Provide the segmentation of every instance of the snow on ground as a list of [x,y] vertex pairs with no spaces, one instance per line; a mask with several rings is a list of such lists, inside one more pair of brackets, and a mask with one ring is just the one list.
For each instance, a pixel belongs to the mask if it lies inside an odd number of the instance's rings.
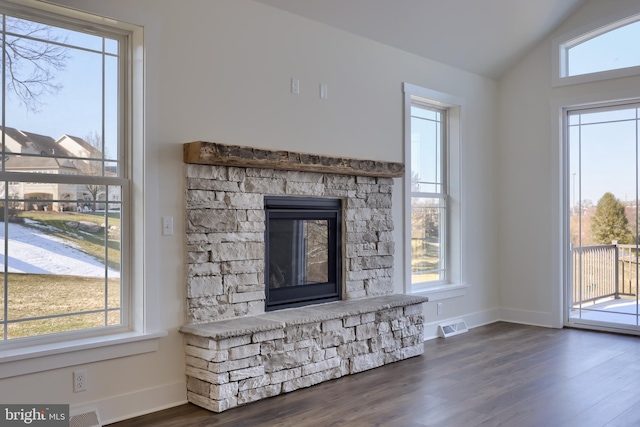
[[[90,277],[104,277],[105,271],[105,266],[94,258],[76,249],[74,243],[55,236],[49,235],[45,232],[13,223],[8,223],[8,256],[9,272],[19,272],[37,274],[49,274],[70,275]],[[5,247],[2,243],[5,231],[4,223],[0,223],[0,269],[4,270],[5,259],[4,255]],[[109,268],[109,278],[119,278],[119,272]]]

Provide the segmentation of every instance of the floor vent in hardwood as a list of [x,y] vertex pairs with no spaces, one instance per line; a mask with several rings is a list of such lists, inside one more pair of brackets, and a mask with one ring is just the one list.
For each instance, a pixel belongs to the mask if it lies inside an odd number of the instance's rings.
[[93,411],[85,412],[73,415],[70,419],[69,427],[103,427],[99,420],[97,410],[91,410]]
[[441,324],[438,326],[438,330],[441,337],[445,338],[467,332],[468,328],[464,320],[456,320],[451,322]]

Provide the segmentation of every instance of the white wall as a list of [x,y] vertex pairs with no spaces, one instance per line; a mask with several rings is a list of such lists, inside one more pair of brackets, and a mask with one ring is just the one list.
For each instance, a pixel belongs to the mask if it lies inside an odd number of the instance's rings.
[[557,107],[596,97],[604,97],[630,93],[640,87],[640,78],[636,77],[552,88],[551,54],[553,38],[639,4],[639,0],[620,0],[612,1],[592,0],[583,6],[515,66],[499,83],[499,177],[498,181],[499,205],[498,212],[500,305],[502,318],[510,321],[558,327],[562,325],[561,271],[560,254],[561,237],[560,216],[560,145]]
[[[160,216],[174,216],[176,225],[175,236],[162,238],[158,227],[159,258],[147,261],[161,279],[158,292],[163,326],[169,333],[155,353],[87,365],[89,390],[75,395],[71,391],[71,373],[74,367],[0,380],[0,400],[16,402],[67,402],[76,405],[97,404],[104,420],[112,421],[185,401],[182,337],[176,332],[184,320],[184,243],[182,143],[198,140],[351,157],[403,161],[403,81],[465,98],[467,107],[464,143],[466,148],[465,187],[467,198],[465,249],[468,281],[472,284],[466,296],[444,301],[444,315],[436,319],[434,306],[424,305],[428,323],[465,316],[479,324],[497,319],[497,246],[496,136],[497,84],[490,80],[430,61],[248,0],[134,0],[57,0],[58,3],[146,26],[147,60],[147,135],[150,148],[146,161],[159,169],[157,186],[158,198],[156,209],[151,209],[149,219],[157,223]],[[403,181],[397,178],[394,190],[394,215],[396,226],[396,291],[403,292]],[[300,78],[301,95],[290,94],[290,77]],[[329,99],[320,100],[318,84],[327,83]]]

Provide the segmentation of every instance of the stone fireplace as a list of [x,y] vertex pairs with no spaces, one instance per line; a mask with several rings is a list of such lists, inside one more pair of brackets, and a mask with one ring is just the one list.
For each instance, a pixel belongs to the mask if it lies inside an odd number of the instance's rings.
[[[403,164],[331,157],[200,142],[184,145],[186,166],[187,324],[180,329],[185,335],[189,402],[217,412],[257,400],[422,354],[422,303],[425,298],[393,294],[393,223],[391,215],[392,177],[404,176]],[[267,266],[264,259],[269,243],[267,228],[270,202],[279,213],[287,200],[295,211],[297,202],[338,201],[339,217],[305,213],[295,221],[269,226],[276,229],[273,235],[291,234],[276,244],[282,254],[301,254],[285,269],[271,256]],[[322,289],[315,305],[298,306],[309,301],[288,303],[291,294],[282,297],[285,303],[269,306],[265,303],[269,292],[279,294],[284,287],[296,294],[303,285]],[[341,231],[333,241],[308,237],[314,229],[331,228],[331,223]],[[332,262],[329,250],[311,262],[310,239],[318,246],[335,246]],[[337,294],[326,299],[323,286],[330,284],[332,279],[338,284]],[[273,311],[279,305],[287,309]],[[331,274],[330,263],[337,269]]]

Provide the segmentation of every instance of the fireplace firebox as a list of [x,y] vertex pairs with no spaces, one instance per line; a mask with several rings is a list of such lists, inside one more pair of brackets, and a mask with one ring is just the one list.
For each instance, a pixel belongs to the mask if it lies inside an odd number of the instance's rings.
[[341,260],[341,217],[342,205],[340,199],[273,196],[265,196],[266,225],[265,232],[265,311],[294,307],[340,300],[342,295],[341,276],[342,265]]

